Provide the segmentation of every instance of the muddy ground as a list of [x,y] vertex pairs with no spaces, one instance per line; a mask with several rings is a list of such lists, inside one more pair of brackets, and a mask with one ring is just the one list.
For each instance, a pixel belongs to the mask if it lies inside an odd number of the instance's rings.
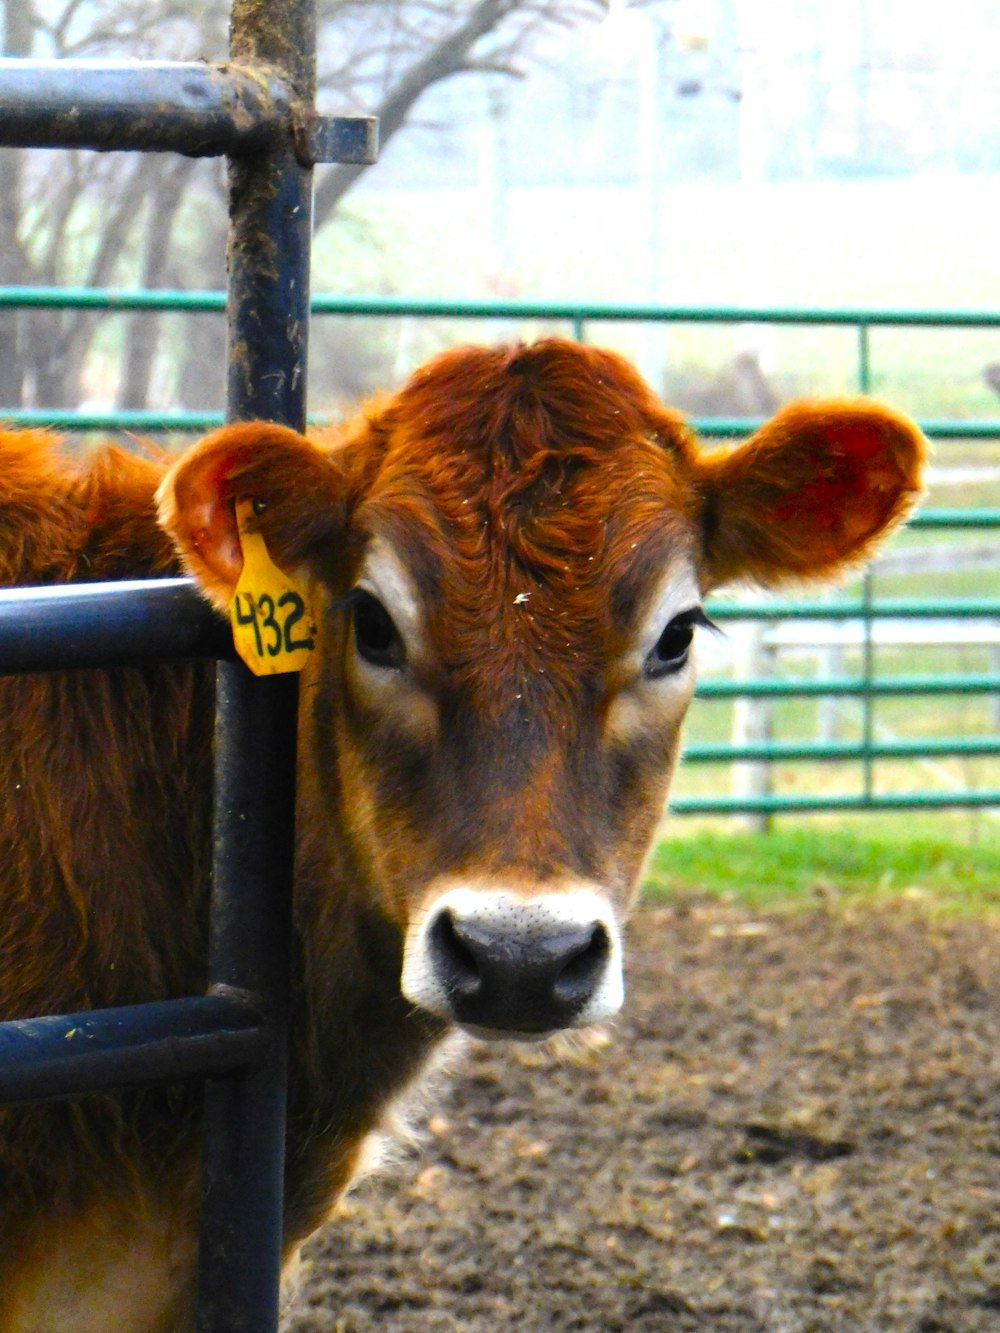
[[760,914],[693,899],[642,908],[631,928],[629,1000],[616,1030],[583,1044],[472,1046],[419,1120],[424,1144],[385,1178],[367,1182],[349,1200],[342,1219],[311,1244],[289,1333],[496,1333],[500,1330],[663,1331],[958,1333],[1000,1330],[1000,924],[929,920],[909,907]]

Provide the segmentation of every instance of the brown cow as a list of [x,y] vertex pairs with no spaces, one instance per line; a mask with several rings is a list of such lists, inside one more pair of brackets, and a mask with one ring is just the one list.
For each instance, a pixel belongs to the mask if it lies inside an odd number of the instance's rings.
[[[242,563],[233,505],[250,499],[273,562],[308,581],[316,607],[318,646],[301,677],[294,1022],[288,1146],[286,1238],[289,1253],[323,1221],[357,1167],[363,1143],[453,1024],[480,1034],[536,1035],[609,1017],[622,1002],[622,924],[663,805],[694,680],[689,648],[707,591],[735,579],[767,585],[838,574],[907,512],[918,491],[923,442],[910,422],[864,401],[789,406],[742,447],[708,454],[617,355],[552,339],[528,347],[466,348],[444,354],[330,443],[314,443],[281,426],[253,423],[223,427],[168,468],[109,448],[72,462],[45,433],[10,433],[0,451],[0,581],[23,584],[169,574],[182,564],[220,608],[230,600]],[[0,885],[0,1017],[19,1017],[193,994],[204,987],[212,671],[201,665],[59,673],[0,681]],[[197,1089],[181,1086],[0,1111],[0,1333],[182,1330],[191,1328],[197,1186]]]

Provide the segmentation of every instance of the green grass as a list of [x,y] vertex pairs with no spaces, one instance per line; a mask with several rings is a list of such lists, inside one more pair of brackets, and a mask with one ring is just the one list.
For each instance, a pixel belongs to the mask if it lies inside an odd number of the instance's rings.
[[982,913],[1000,908],[1000,846],[969,846],[947,839],[900,840],[865,836],[836,826],[750,833],[683,832],[656,845],[647,869],[644,892],[667,897],[693,892],[730,899],[751,907],[813,905],[819,900],[874,903],[897,899],[934,910],[952,913]]

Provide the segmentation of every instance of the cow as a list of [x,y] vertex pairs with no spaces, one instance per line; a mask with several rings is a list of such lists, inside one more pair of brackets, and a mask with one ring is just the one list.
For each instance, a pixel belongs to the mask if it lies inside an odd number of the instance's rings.
[[[710,590],[744,580],[765,587],[833,577],[857,562],[910,510],[919,492],[925,445],[912,422],[870,401],[795,402],[735,448],[704,451],[679,413],[665,406],[624,359],[609,351],[551,338],[533,344],[448,350],[325,439],[261,421],[225,425],[174,460],[107,446],[73,457],[47,432],[13,430],[0,439],[0,582],[10,586],[189,574],[217,609],[230,606],[243,568],[246,532],[261,540],[273,564],[309,590],[316,641],[301,670],[298,742],[294,973],[284,1235],[287,1257],[326,1219],[361,1163],[367,1145],[450,1031],[531,1038],[612,1018],[623,1000],[622,927],[665,801],[694,680],[692,643]],[[0,680],[0,1018],[15,1018],[179,997],[205,989],[214,665],[191,663],[53,672]],[[0,1333],[191,1330],[194,1321],[199,1089],[182,1084],[0,1110]]]

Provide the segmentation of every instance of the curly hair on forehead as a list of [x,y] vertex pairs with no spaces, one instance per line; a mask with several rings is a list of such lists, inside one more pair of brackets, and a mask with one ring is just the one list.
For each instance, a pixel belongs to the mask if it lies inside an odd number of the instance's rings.
[[444,353],[415,374],[396,399],[394,416],[418,421],[424,437],[452,437],[466,449],[474,447],[494,472],[512,470],[531,477],[549,453],[584,456],[591,449],[603,454],[624,438],[650,438],[683,451],[689,436],[682,415],[663,406],[635,370],[616,353],[552,337],[532,344],[517,344],[495,347],[463,347]]
[[385,449],[375,490],[386,496],[425,488],[452,528],[485,523],[492,537],[502,537],[513,555],[527,566],[548,564],[547,551],[563,564],[584,550],[591,557],[626,490],[631,498],[655,491],[661,504],[673,461],[689,453],[689,435],[681,415],[662,406],[638,374],[617,354],[553,338],[528,345],[465,347],[446,352],[416,373],[385,412],[374,421]]

